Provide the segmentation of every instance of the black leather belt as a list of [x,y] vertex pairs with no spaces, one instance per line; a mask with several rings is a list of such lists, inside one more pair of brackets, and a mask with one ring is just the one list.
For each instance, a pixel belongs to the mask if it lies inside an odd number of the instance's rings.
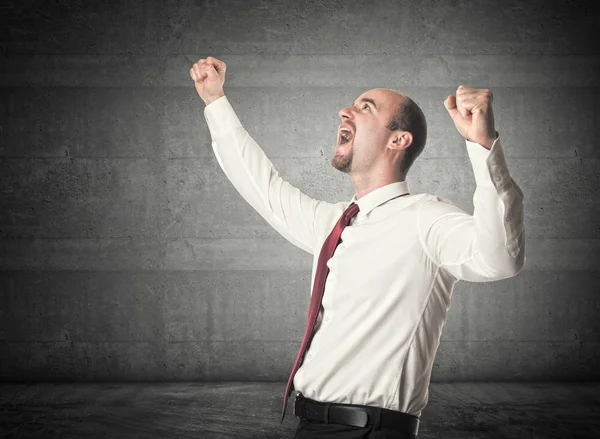
[[375,407],[359,405],[328,403],[324,403],[305,398],[300,392],[296,397],[294,404],[294,415],[307,419],[327,423],[334,423],[359,427],[374,426],[378,428],[392,429],[406,434],[415,436],[418,434],[419,418],[413,415],[397,411]]

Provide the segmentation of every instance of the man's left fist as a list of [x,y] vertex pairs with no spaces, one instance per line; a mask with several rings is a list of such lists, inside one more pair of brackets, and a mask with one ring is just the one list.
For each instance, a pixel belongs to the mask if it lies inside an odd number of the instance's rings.
[[493,95],[490,89],[476,89],[460,85],[456,92],[456,97],[453,95],[448,96],[444,104],[454,122],[456,127],[459,132],[466,140],[480,144],[490,150],[497,136],[495,129],[493,112],[491,104],[493,99]]

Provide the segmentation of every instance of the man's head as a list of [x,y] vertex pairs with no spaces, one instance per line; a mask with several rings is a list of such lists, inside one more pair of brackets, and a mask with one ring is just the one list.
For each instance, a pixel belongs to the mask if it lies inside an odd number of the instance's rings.
[[[341,171],[355,175],[367,176],[373,173],[391,173],[398,177],[404,177],[425,146],[427,133],[427,127],[425,117],[419,106],[407,96],[394,90],[379,88],[368,91],[359,96],[354,105],[341,109],[338,114],[342,120],[338,134],[338,144],[335,149],[335,154],[331,161],[332,166]],[[347,136],[350,139],[346,142],[343,136]]]

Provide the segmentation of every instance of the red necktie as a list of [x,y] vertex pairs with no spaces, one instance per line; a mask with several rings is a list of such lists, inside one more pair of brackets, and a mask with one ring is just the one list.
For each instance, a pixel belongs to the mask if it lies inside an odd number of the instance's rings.
[[333,255],[340,241],[340,237],[343,230],[349,223],[359,210],[359,206],[353,202],[346,209],[334,227],[332,231],[324,243],[320,253],[317,268],[310,304],[308,321],[303,340],[286,387],[282,415],[280,423],[284,420],[288,397],[290,393],[294,376],[299,366],[301,360],[312,337],[318,314],[319,314],[327,276],[329,272],[329,268],[326,263]]

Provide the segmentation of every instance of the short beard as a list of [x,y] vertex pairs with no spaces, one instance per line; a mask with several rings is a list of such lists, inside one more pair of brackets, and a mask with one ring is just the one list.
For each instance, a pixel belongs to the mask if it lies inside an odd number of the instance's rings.
[[338,170],[345,173],[349,173],[351,167],[353,156],[353,149],[352,147],[347,155],[341,155],[337,154],[332,157],[331,161],[331,165]]

